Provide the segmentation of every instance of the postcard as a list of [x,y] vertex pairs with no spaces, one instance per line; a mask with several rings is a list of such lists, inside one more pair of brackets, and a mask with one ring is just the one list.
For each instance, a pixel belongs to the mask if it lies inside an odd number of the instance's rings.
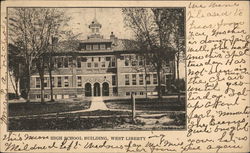
[[51,152],[126,153],[208,152],[250,152],[249,134],[250,104],[249,93],[250,89],[249,74],[250,56],[249,1],[244,1],[2,1],[1,6],[1,25],[0,102],[0,152]]

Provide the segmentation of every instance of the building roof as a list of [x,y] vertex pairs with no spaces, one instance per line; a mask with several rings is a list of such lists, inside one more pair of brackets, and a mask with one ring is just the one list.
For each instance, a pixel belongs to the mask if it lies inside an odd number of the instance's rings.
[[[134,44],[133,46],[134,41],[126,39],[117,39],[115,42],[110,39],[106,39],[94,38],[93,39],[79,40],[68,40],[59,42],[53,46],[53,51],[57,53],[69,53],[76,52],[80,53],[80,52],[84,53],[89,51],[83,51],[79,49],[79,45],[82,43],[108,43],[112,43],[112,48],[111,50],[95,51],[91,51],[92,53],[95,52],[117,52],[115,51],[124,52],[131,51],[135,50]],[[50,48],[52,48],[51,46]]]
[[[69,54],[74,53],[78,55],[82,54],[87,55],[94,55],[96,54],[101,55],[108,54],[106,55],[113,54],[127,54],[139,52],[140,49],[137,44],[136,41],[127,39],[110,39],[94,38],[90,38],[92,39],[80,40],[68,40],[56,43],[53,48],[55,53],[64,54]],[[82,44],[83,43],[112,43],[111,48],[112,49],[98,50],[81,50],[80,44]],[[170,56],[174,55],[176,51],[172,48],[168,47],[170,48],[167,48],[168,52],[165,53],[167,54],[162,56]]]
[[113,42],[109,39],[93,38],[90,39],[82,40],[81,39],[80,43],[110,43]]

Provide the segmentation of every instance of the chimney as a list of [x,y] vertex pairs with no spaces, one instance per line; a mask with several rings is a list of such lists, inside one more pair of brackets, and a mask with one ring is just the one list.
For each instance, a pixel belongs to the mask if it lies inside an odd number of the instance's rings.
[[117,43],[118,38],[116,37],[115,36],[113,32],[111,32],[110,39],[111,40],[113,45],[116,45]]
[[110,39],[113,40],[114,40],[115,36],[113,32],[111,32]]

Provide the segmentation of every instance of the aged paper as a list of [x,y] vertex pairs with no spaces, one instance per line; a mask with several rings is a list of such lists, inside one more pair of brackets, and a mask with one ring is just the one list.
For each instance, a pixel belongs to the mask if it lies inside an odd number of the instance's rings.
[[[249,24],[250,15],[248,1],[172,1],[58,1],[6,1],[1,3],[1,60],[0,99],[0,123],[1,127],[0,136],[0,152],[91,152],[95,153],[100,152],[138,152],[161,153],[172,152],[250,152],[249,129],[250,100],[249,97],[250,86],[249,69],[250,64],[249,61],[250,56],[249,49],[250,45]],[[77,19],[81,22],[81,16],[90,16],[91,20],[95,14],[98,20],[98,9],[103,9],[105,15],[105,8],[110,10],[112,15],[112,9],[133,8],[183,8],[185,17],[184,19],[185,35],[185,52],[183,75],[186,82],[186,87],[185,96],[186,124],[174,129],[159,129],[161,121],[151,123],[154,128],[147,128],[141,124],[141,130],[137,127],[130,129],[104,129],[80,130],[67,130],[66,128],[56,129],[41,129],[38,125],[46,124],[45,116],[35,116],[38,122],[32,121],[32,128],[28,129],[17,128],[19,125],[26,126],[29,118],[33,117],[32,115],[24,117],[22,115],[15,117],[9,115],[16,112],[10,112],[10,107],[7,94],[10,82],[8,80],[8,46],[8,26],[11,21],[7,18],[10,8],[29,7],[39,8],[48,7],[69,9],[71,13],[78,12],[73,9],[85,9],[84,14],[79,13]],[[111,20],[106,15],[107,27],[109,22],[124,21],[119,18]],[[99,88],[93,84],[95,91],[97,91],[92,93],[98,96]],[[120,31],[122,37],[130,34]],[[70,125],[62,121],[61,127]],[[89,22],[81,25],[83,28],[88,26]],[[14,121],[22,120],[15,124],[11,125]],[[66,78],[63,85],[68,84]],[[107,109],[99,105],[98,108],[103,109]],[[103,96],[108,92],[102,92]],[[81,123],[87,125],[92,123]],[[117,27],[121,26],[117,22]],[[112,28],[110,28],[108,32],[111,32]],[[58,115],[59,121],[61,116],[57,114]],[[93,8],[89,10],[85,8]],[[134,82],[130,82],[132,86]],[[80,121],[81,116],[78,116]],[[23,112],[28,111],[24,109]]]

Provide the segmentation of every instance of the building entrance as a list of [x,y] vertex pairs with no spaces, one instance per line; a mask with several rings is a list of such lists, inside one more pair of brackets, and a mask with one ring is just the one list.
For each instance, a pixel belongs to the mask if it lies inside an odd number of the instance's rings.
[[99,83],[95,83],[94,86],[94,96],[100,96],[100,84]]
[[89,97],[92,96],[92,88],[90,83],[86,83],[85,86],[85,96]]
[[105,81],[102,85],[102,95],[105,96],[109,96],[109,84],[106,82]]

